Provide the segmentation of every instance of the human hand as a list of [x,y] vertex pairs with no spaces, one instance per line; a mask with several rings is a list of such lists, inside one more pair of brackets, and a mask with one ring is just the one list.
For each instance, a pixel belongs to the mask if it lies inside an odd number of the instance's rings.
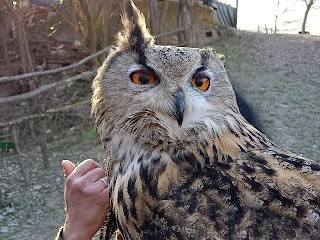
[[82,162],[76,167],[70,160],[63,160],[62,164],[65,174],[66,181],[65,182],[65,193],[64,193],[66,208],[66,219],[63,234],[63,239],[66,240],[74,240],[72,239],[83,240],[91,239],[94,235],[101,227],[107,215],[110,206],[109,193],[109,189],[101,179],[102,178],[106,179],[104,170],[95,162],[89,159]]

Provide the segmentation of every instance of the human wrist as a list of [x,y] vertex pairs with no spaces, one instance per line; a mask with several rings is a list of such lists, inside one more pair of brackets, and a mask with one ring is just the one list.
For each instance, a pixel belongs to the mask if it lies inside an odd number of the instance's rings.
[[92,240],[94,233],[93,234],[85,230],[87,229],[83,228],[78,228],[66,225],[65,225],[63,229],[62,236],[62,240]]

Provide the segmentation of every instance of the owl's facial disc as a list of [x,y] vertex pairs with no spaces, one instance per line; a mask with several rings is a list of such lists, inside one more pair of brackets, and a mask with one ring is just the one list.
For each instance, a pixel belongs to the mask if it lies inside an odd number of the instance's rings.
[[[137,98],[144,100],[148,107],[148,112],[151,108],[160,115],[164,115],[171,118],[174,122],[168,121],[172,124],[181,128],[184,122],[188,121],[188,116],[190,116],[190,105],[192,110],[204,108],[202,106],[196,106],[198,101],[193,101],[195,95],[200,96],[209,89],[212,75],[210,71],[205,66],[198,64],[191,71],[187,72],[182,76],[176,76],[172,74],[168,74],[165,70],[166,75],[153,69],[161,69],[160,65],[155,67],[155,63],[149,62],[149,66],[145,63],[134,62],[129,68],[127,72],[132,83],[134,83],[133,90],[134,88],[137,95],[142,95]],[[192,118],[196,118],[193,115]]]

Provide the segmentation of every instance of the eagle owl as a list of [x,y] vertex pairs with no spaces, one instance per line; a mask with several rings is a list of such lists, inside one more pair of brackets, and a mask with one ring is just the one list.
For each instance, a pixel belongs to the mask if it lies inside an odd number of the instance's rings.
[[280,148],[247,122],[239,112],[233,89],[229,81],[220,55],[210,48],[203,49],[156,45],[153,37],[146,28],[144,17],[131,1],[125,1],[125,14],[121,17],[125,29],[118,34],[115,46],[109,54],[93,82],[92,112],[96,120],[97,129],[106,152],[107,170],[109,180],[112,205],[105,228],[106,240],[117,229],[123,239],[301,239],[320,239],[320,165],[314,161],[295,155]]

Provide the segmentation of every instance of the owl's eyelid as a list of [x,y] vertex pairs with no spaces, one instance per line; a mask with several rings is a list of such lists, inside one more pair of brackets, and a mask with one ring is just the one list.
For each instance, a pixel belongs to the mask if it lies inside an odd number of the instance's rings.
[[130,75],[135,72],[140,71],[145,71],[147,68],[143,65],[135,63],[133,63],[129,68],[127,71],[127,74]]
[[199,67],[192,75],[192,78],[201,78],[206,77],[210,79],[211,79],[212,75],[212,72],[210,70],[203,66]]
[[158,77],[158,75],[156,73],[151,67],[143,65],[137,64],[132,64],[128,70],[128,72],[127,72],[129,76],[133,73],[136,72],[141,71],[146,72],[150,72],[154,74],[157,79]]

